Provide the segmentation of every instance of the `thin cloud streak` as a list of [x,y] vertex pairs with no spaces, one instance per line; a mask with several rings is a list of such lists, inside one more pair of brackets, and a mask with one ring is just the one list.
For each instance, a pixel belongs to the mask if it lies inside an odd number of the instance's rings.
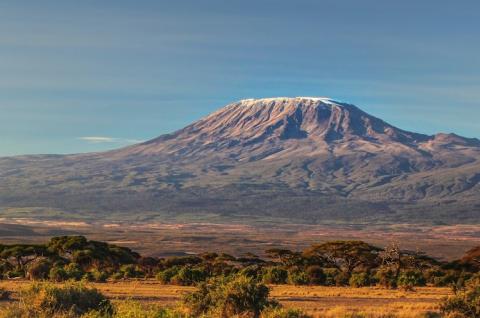
[[144,142],[143,140],[131,139],[117,138],[102,136],[86,136],[77,138],[78,139],[92,144],[111,143],[115,143],[132,144]]

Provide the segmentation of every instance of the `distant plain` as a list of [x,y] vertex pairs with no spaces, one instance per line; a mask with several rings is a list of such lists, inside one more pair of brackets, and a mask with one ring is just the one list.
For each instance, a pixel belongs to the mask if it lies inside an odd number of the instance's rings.
[[90,239],[105,241],[134,249],[143,255],[166,256],[195,254],[207,251],[220,251],[240,256],[247,252],[252,252],[261,256],[265,250],[275,247],[282,247],[294,250],[299,250],[316,243],[332,240],[362,240],[383,248],[390,243],[397,243],[404,249],[424,252],[439,259],[446,260],[458,259],[470,248],[480,245],[480,226],[475,224],[463,225],[444,225],[382,224],[327,224],[319,225],[276,223],[268,219],[250,219],[251,223],[229,222],[213,222],[205,220],[194,222],[169,221],[161,222],[130,221],[126,222],[105,221],[20,218],[0,218],[0,240],[4,243],[38,243],[48,241],[52,236],[65,235],[85,235]]

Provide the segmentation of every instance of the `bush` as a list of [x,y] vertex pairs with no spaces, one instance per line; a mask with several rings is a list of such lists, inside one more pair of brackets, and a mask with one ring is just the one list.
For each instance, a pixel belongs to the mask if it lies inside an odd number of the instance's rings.
[[330,286],[335,286],[336,284],[336,278],[340,273],[340,271],[338,269],[334,268],[327,268],[323,270],[325,275],[325,285]]
[[443,276],[433,278],[433,283],[435,287],[442,287],[451,286],[457,283],[458,279],[458,275],[448,273]]
[[143,272],[138,269],[136,265],[130,264],[127,265],[124,265],[120,267],[119,274],[120,272],[124,279],[125,278],[137,278],[144,277],[145,275]]
[[51,262],[46,259],[38,259],[30,264],[27,270],[27,278],[33,280],[44,280],[48,278],[49,278],[49,273],[52,265]]
[[158,273],[157,272],[156,279],[158,280],[163,284],[167,284],[171,283],[171,279],[176,275],[178,274],[179,270],[179,268],[177,267],[172,267],[165,270]]
[[100,293],[95,289],[86,288],[82,284],[69,284],[63,287],[58,287],[48,284],[34,284],[28,289],[21,293],[21,301],[7,309],[4,314],[4,317],[15,317],[19,318],[36,317],[78,317],[91,311],[95,311],[104,316],[113,314],[113,308],[110,302]]
[[78,281],[79,280],[81,280],[84,275],[84,273],[82,269],[76,264],[75,263],[71,263],[66,266],[65,267],[66,274],[68,278]]
[[349,281],[349,285],[356,288],[368,286],[370,284],[369,280],[369,276],[367,273],[363,272],[364,273],[353,273],[350,278]]
[[335,285],[338,286],[346,286],[350,283],[349,282],[350,277],[345,273],[340,271],[336,276],[335,279]]
[[92,280],[93,281],[99,283],[105,283],[107,280],[109,276],[108,273],[95,269],[91,272]]
[[116,272],[112,274],[111,277],[114,280],[120,280],[124,279],[124,273],[120,272]]
[[457,291],[455,296],[445,299],[441,306],[442,312],[447,314],[451,317],[468,318],[472,317],[476,318],[480,317],[480,274],[473,277],[466,283],[465,289],[462,293]]
[[376,273],[375,278],[380,285],[386,288],[396,288],[397,286],[397,279],[393,270],[389,268],[380,268]]
[[399,286],[407,290],[411,290],[416,286],[424,286],[425,284],[425,279],[422,273],[417,271],[406,271],[408,272],[403,272],[399,275],[398,282],[398,286]]
[[309,279],[305,271],[301,270],[297,268],[293,268],[288,271],[288,283],[294,285],[306,285],[309,283]]
[[321,285],[325,284],[326,278],[326,276],[323,270],[320,266],[314,265],[310,266],[306,269],[306,273],[310,284],[315,285]]
[[435,280],[446,275],[446,272],[442,271],[437,268],[434,268],[430,269],[423,271],[423,273],[426,283],[431,284],[435,284]]
[[52,267],[49,272],[49,279],[52,281],[56,282],[60,282],[64,281],[68,279],[68,277],[67,273],[63,267],[61,267],[55,266],[57,267]]
[[287,282],[288,276],[288,272],[284,269],[277,267],[268,267],[263,269],[263,273],[262,278],[263,278],[263,282],[267,284],[284,284]]
[[185,286],[189,286],[194,285],[206,279],[207,275],[205,272],[199,269],[187,267],[182,267],[175,276],[171,278],[171,283],[174,284]]
[[93,274],[91,272],[87,272],[82,276],[81,281],[88,282],[93,282],[94,280]]
[[200,285],[198,290],[186,296],[184,300],[184,304],[192,316],[197,317],[204,315],[208,317],[232,317],[236,315],[252,315],[257,318],[261,311],[268,306],[273,304],[268,300],[269,291],[268,287],[258,282],[253,278],[242,275],[237,275],[229,278],[220,278],[214,279]]
[[259,277],[261,274],[261,270],[262,270],[259,266],[255,265],[251,265],[241,269],[238,274],[241,275],[248,277],[255,278],[255,279]]

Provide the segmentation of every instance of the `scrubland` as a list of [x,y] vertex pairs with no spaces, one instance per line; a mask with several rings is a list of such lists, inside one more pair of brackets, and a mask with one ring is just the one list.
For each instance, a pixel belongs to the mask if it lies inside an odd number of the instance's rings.
[[[278,285],[270,285],[271,290],[270,294],[273,299],[278,300],[284,307],[299,309],[314,317],[334,318],[339,317],[397,317],[401,318],[414,317],[422,317],[428,313],[438,312],[441,301],[452,294],[451,288],[421,287],[417,288],[413,291],[395,290],[373,287],[352,288],[348,287],[304,286]],[[116,282],[98,283],[89,283],[88,286],[94,287],[113,301],[114,304],[121,304],[126,302],[133,301],[145,307],[152,305],[162,307],[173,307],[181,301],[183,295],[195,290],[195,287],[184,286],[164,285],[155,280],[129,280]],[[0,281],[0,288],[12,292],[11,300],[1,302],[2,307],[18,299],[19,291],[28,287],[32,282],[25,280],[15,280],[11,281]],[[60,286],[65,283],[56,283]]]

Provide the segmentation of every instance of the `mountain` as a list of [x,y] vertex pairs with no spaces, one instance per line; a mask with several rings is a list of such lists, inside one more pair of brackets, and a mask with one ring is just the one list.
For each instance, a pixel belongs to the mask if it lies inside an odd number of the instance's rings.
[[74,215],[90,212],[97,217],[134,217],[178,216],[195,217],[210,215],[248,219],[252,217],[294,220],[301,222],[347,221],[396,222],[403,221],[456,223],[475,222],[480,216],[480,141],[451,134],[425,135],[402,130],[364,112],[355,106],[325,98],[298,97],[294,98],[275,98],[243,100],[229,105],[206,117],[180,130],[137,145],[107,152],[71,155],[43,155],[0,158],[0,207],[34,207],[55,208]]

